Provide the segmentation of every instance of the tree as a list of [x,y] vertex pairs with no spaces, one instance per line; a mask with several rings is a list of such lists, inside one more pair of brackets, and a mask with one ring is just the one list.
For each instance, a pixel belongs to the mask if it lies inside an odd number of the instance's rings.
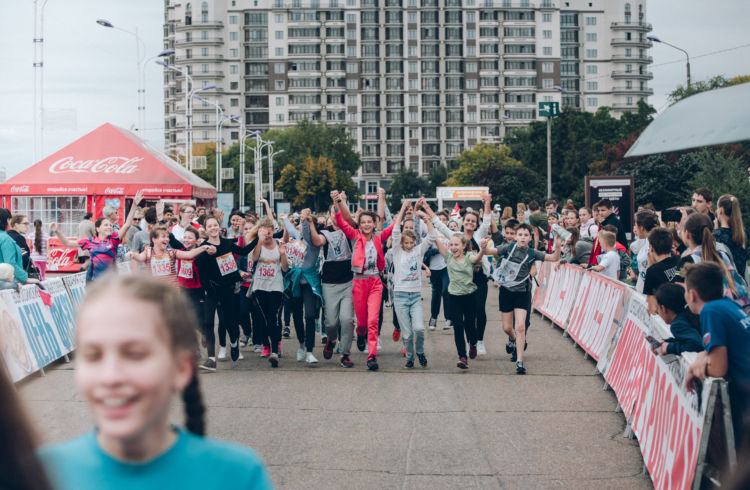
[[409,168],[403,167],[394,177],[388,191],[390,195],[390,200],[389,205],[390,209],[395,211],[400,209],[403,198],[417,198],[423,196],[427,196],[430,191],[430,183],[428,179],[424,177],[420,177],[417,172]]
[[279,188],[290,188],[295,189],[291,202],[297,209],[308,208],[318,211],[324,209],[329,200],[330,191],[334,189],[341,189],[341,184],[338,180],[336,170],[332,161],[324,157],[315,157],[307,156],[300,166],[288,165],[282,169],[278,182]]
[[636,206],[652,203],[657,210],[663,210],[676,205],[684,205],[689,200],[691,195],[689,182],[697,169],[694,161],[677,157],[673,154],[662,154],[650,156],[627,163],[616,169],[613,173],[617,175],[630,175],[634,176],[635,194],[635,202]]
[[515,204],[521,202],[527,203],[544,195],[545,191],[545,180],[537,173],[521,165],[496,165],[480,170],[476,175],[476,180],[488,186],[490,192],[498,203],[504,206],[512,206],[515,210]]
[[443,186],[445,181],[448,179],[448,171],[445,165],[438,165],[430,172],[428,177],[429,183],[429,188],[430,196],[425,197],[435,197],[435,191],[438,186]]
[[498,146],[488,143],[480,143],[470,150],[466,150],[457,157],[458,167],[450,172],[448,178],[443,184],[447,186],[460,186],[487,185],[477,182],[476,175],[481,171],[491,167],[507,165],[520,165],[520,162],[510,157],[510,148],[506,146]]
[[685,86],[680,85],[671,92],[668,97],[671,104],[672,105],[681,100],[696,94],[707,91],[725,87],[730,85],[730,81],[722,75],[718,75],[705,80],[698,81],[692,83],[689,88]]

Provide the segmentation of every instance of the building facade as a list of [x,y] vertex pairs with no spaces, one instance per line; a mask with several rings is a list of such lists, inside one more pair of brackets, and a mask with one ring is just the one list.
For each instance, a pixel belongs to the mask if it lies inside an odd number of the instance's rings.
[[[364,161],[357,176],[362,194],[371,197],[378,186],[387,187],[390,177],[405,166],[425,175],[438,165],[452,166],[458,153],[481,142],[500,142],[508,133],[539,118],[538,102],[555,101],[568,108],[591,111],[609,105],[614,115],[637,110],[637,103],[651,95],[647,33],[652,29],[645,16],[645,1],[599,0],[590,1],[514,0],[216,0],[192,2],[165,0],[164,47],[176,50],[169,62],[192,77],[195,89],[212,84],[216,87],[201,92],[201,96],[219,104],[226,113],[244,118],[247,129],[264,130],[288,126],[304,119],[345,125]],[[165,69],[165,148],[172,153],[184,153],[186,79],[178,71]],[[216,142],[216,109],[211,103],[193,99],[193,143]],[[239,126],[229,121],[221,130],[225,148],[239,141]]]

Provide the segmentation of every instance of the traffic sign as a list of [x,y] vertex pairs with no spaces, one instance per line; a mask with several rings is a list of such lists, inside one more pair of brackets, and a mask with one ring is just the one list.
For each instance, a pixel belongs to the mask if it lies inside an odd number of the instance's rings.
[[559,108],[559,102],[539,102],[539,116],[553,117],[557,117],[560,113]]

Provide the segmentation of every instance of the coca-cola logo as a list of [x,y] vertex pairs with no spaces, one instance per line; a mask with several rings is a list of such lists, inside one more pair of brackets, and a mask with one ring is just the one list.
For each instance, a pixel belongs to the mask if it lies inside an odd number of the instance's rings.
[[11,186],[10,191],[12,193],[24,193],[29,192],[30,188],[28,185],[23,185],[17,186],[13,185],[15,186]]
[[123,187],[119,187],[111,188],[113,187],[108,187],[104,189],[104,194],[120,195],[124,194],[124,189]]
[[70,156],[61,159],[50,165],[49,172],[53,174],[72,173],[94,173],[117,174],[131,174],[137,171],[139,166],[136,164],[144,159],[140,157],[116,157],[118,156],[107,157],[97,160],[75,160]]
[[47,264],[53,268],[57,268],[64,267],[68,266],[72,264],[75,258],[76,253],[76,249],[70,249],[54,248],[49,251],[47,259]]

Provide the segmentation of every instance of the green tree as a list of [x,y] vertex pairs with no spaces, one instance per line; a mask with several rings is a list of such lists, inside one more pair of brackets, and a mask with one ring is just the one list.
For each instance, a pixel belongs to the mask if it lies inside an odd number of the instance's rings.
[[449,172],[447,181],[446,179],[443,185],[450,186],[462,186],[485,185],[488,184],[478,182],[476,177],[479,172],[488,168],[492,167],[508,165],[520,165],[521,163],[510,156],[511,151],[509,147],[505,146],[498,146],[488,143],[480,143],[471,149],[463,152],[457,157],[457,168]]
[[494,165],[481,170],[476,174],[476,180],[488,186],[491,193],[496,203],[498,202],[503,206],[512,206],[515,210],[515,204],[521,202],[525,203],[544,195],[546,188],[544,179],[537,173],[521,165]]
[[439,165],[430,172],[428,177],[430,189],[429,188],[430,196],[425,197],[435,197],[435,189],[439,186],[443,186],[445,181],[448,179],[448,171],[445,165]]
[[324,209],[329,199],[330,190],[340,188],[335,167],[330,159],[323,157],[314,158],[308,155],[300,166],[288,165],[282,170],[278,182],[279,187],[297,189],[291,198],[292,203],[297,209],[310,208],[317,211]]
[[678,157],[674,154],[658,154],[624,164],[614,171],[614,175],[630,175],[634,176],[635,194],[635,202],[636,206],[652,203],[657,210],[663,210],[676,205],[689,204],[691,193],[690,181],[698,168],[693,159]]
[[680,85],[671,92],[668,97],[671,105],[683,99],[699,93],[729,86],[731,84],[729,80],[722,75],[718,75],[705,80],[703,80],[691,83],[690,87]]
[[417,198],[423,196],[427,196],[430,191],[430,181],[425,177],[420,177],[417,172],[409,168],[403,167],[394,177],[388,191],[390,195],[389,204],[389,208],[395,212],[400,209],[403,198]]

